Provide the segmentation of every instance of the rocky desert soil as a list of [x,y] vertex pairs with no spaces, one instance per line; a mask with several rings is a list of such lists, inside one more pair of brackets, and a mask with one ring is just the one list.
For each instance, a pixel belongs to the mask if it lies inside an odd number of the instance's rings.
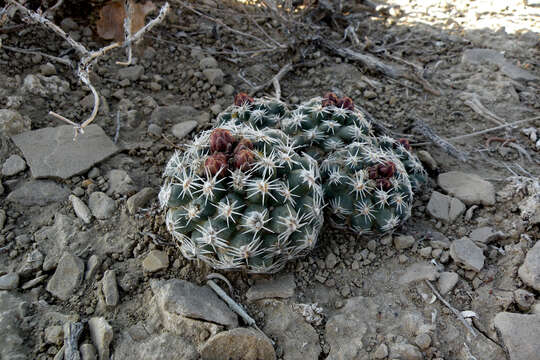
[[[76,61],[76,55],[65,41],[39,25],[24,25],[17,14],[0,29],[0,293],[0,359],[389,359],[540,360],[540,52],[540,5],[539,1],[459,0],[390,0],[375,9],[366,2],[319,1],[311,18],[313,35],[292,21],[288,22],[248,2],[207,0],[192,2],[173,1],[167,19],[148,33],[135,49],[133,64],[127,67],[114,63],[125,59],[124,49],[117,49],[98,59],[90,76],[103,102],[95,122],[73,142],[73,128],[46,114],[51,110],[78,121],[87,117],[93,106],[92,95],[69,67],[34,51]],[[330,91],[349,96],[389,129],[409,138],[430,175],[429,184],[417,195],[411,219],[393,234],[380,237],[362,237],[325,227],[316,250],[273,276],[220,272],[232,286],[213,278],[257,323],[251,327],[205,284],[212,268],[184,259],[165,228],[157,197],[166,160],[202,130],[211,127],[217,114],[231,104],[234,94],[267,82],[289,62],[295,67],[280,79],[281,100],[294,104]],[[74,38],[94,50],[108,44],[96,34],[95,14],[84,16],[67,1],[54,15],[54,21]],[[417,75],[390,77],[324,45],[317,36]],[[453,156],[427,138],[418,121],[454,146],[467,160]],[[259,96],[275,94],[271,85],[255,93]],[[498,125],[500,129],[480,134],[475,133]]]

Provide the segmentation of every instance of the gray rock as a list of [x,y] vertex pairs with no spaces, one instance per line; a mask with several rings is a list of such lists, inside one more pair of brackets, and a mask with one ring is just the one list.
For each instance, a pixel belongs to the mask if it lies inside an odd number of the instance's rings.
[[13,142],[21,149],[30,167],[33,177],[38,178],[49,177],[65,179],[86,172],[97,163],[116,153],[118,149],[115,145],[99,126],[92,124],[85,128],[85,132],[77,137],[76,141],[73,141],[73,127],[68,125],[54,128],[44,128],[26,132],[12,137]]
[[0,291],[0,359],[21,360],[31,359],[27,353],[30,349],[27,342],[27,336],[25,336],[21,328],[22,322],[22,315],[20,310],[23,300],[6,291]]
[[169,262],[168,256],[166,252],[158,250],[152,250],[145,258],[143,261],[143,269],[148,272],[155,272],[164,269],[168,268]]
[[518,274],[522,281],[537,291],[540,291],[540,241],[537,241],[535,245],[528,251],[523,264],[519,267]]
[[426,209],[429,215],[436,219],[442,220],[448,223],[454,222],[465,210],[465,206],[460,200],[440,193],[434,190],[429,201]]
[[431,339],[430,335],[426,333],[422,333],[422,334],[417,335],[415,339],[415,343],[419,348],[423,350],[427,350],[430,347],[432,339]]
[[27,276],[31,274],[36,271],[40,270],[43,264],[44,260],[44,256],[38,249],[34,249],[34,250],[26,254],[18,270],[18,274],[22,276]]
[[296,287],[294,275],[292,274],[288,274],[286,275],[280,276],[273,279],[258,281],[252,286],[249,289],[246,294],[247,300],[251,302],[262,299],[269,298],[289,298],[294,296],[295,287]]
[[476,175],[455,171],[439,174],[437,181],[440,187],[451,196],[453,196],[457,198],[467,205],[479,204],[486,205],[495,205],[495,190],[492,184]]
[[183,280],[174,279],[165,281],[151,281],[151,287],[159,307],[163,312],[165,312],[189,318],[207,321],[233,328],[238,326],[237,315],[229,309],[227,305],[208,287],[202,287]]
[[80,218],[84,223],[88,224],[91,222],[92,218],[92,214],[90,210],[83,201],[74,195],[70,195],[69,198],[72,204],[74,211],[78,218]]
[[81,285],[84,274],[84,262],[76,256],[68,253],[65,253],[60,259],[56,271],[49,281],[46,288],[50,293],[61,300],[68,300],[77,288]]
[[85,275],[85,280],[91,280],[95,275],[96,274],[101,263],[100,257],[95,254],[89,257],[87,264],[87,269]]
[[399,277],[399,283],[404,284],[408,284],[412,282],[427,280],[434,281],[440,276],[437,270],[432,264],[425,262],[420,262],[411,265],[405,270],[404,274]]
[[126,195],[133,192],[137,189],[133,181],[126,171],[118,169],[113,170],[109,171],[108,175],[109,183],[109,188],[107,191],[107,195],[116,194]]
[[462,59],[462,63],[477,64],[482,64],[484,63],[495,64],[499,66],[500,71],[513,80],[521,81],[529,81],[540,80],[540,78],[530,72],[515,65],[511,62],[505,59],[504,55],[496,50],[490,49],[475,48],[473,49],[467,49],[463,52]]
[[61,79],[57,76],[44,76],[40,74],[34,75],[35,74],[30,74],[25,77],[21,90],[22,94],[30,94],[39,96],[47,98],[48,97],[61,95],[70,90],[69,82],[65,80]]
[[81,355],[81,360],[97,360],[97,353],[95,348],[92,344],[88,343],[85,343],[80,346],[79,350]]
[[8,109],[0,109],[0,133],[2,133],[11,136],[19,134],[30,129],[30,123],[26,120],[16,111]]
[[540,315],[528,315],[503,312],[496,314],[494,321],[495,327],[500,334],[505,347],[510,357],[510,360],[525,360],[538,359],[538,354],[540,354],[540,343],[538,340],[538,334],[540,334]]
[[265,325],[263,329],[265,334],[277,340],[278,345],[283,349],[283,354],[282,358],[285,360],[300,359],[317,359],[321,351],[319,340],[319,336],[312,326],[307,323],[301,315],[293,311],[290,306],[280,301],[274,300],[262,300],[258,302],[261,306],[265,316]]
[[126,203],[126,206],[130,214],[134,214],[138,209],[146,205],[150,200],[156,196],[156,190],[152,188],[148,187],[143,189],[129,198]]
[[415,243],[415,239],[413,236],[407,235],[398,235],[400,236],[395,236],[393,239],[394,245],[396,249],[401,250],[409,248]]
[[114,355],[114,359],[119,360],[144,359],[147,360],[196,360],[200,358],[196,347],[190,342],[181,336],[174,335],[170,333],[166,332],[159,334],[148,335],[142,338],[138,338],[130,334],[128,330],[121,334],[115,348]]
[[228,84],[224,84],[222,88],[224,95],[229,96],[233,95],[235,91],[234,87],[232,85]]
[[76,30],[78,29],[78,24],[71,18],[64,18],[60,23],[61,28],[65,30],[65,31]]
[[56,69],[54,65],[50,63],[47,63],[40,66],[40,71],[42,75],[46,76],[55,75],[56,73]]
[[336,255],[331,252],[326,256],[325,263],[327,269],[332,269],[337,265],[338,261]]
[[201,70],[210,69],[214,69],[218,68],[218,64],[215,58],[211,57],[205,57],[199,61],[199,65]]
[[185,137],[193,130],[198,126],[198,122],[194,120],[189,120],[174,125],[171,130],[174,136],[179,139],[183,139]]
[[64,334],[63,327],[58,325],[53,325],[46,328],[45,329],[45,342],[49,344],[61,345],[64,338]]
[[102,192],[93,192],[89,197],[89,207],[93,215],[98,219],[104,220],[110,218],[116,209],[116,205],[113,199],[112,199]]
[[459,279],[459,275],[457,273],[453,272],[442,272],[439,277],[438,284],[439,290],[442,295],[446,294],[454,288],[457,283]]
[[156,124],[152,123],[148,126],[147,132],[150,136],[151,135],[158,137],[161,137],[163,131],[162,127]]
[[484,264],[485,257],[483,253],[482,249],[469,239],[465,237],[458,240],[453,241],[450,247],[450,255],[457,264],[463,268],[467,270],[472,270],[478,272],[483,268]]
[[6,200],[26,206],[31,206],[38,205],[43,206],[53,202],[60,202],[66,200],[69,195],[69,191],[65,186],[57,184],[56,182],[47,180],[31,180],[33,181],[26,182],[14,190],[7,196]]
[[376,360],[380,360],[385,359],[388,355],[388,348],[386,344],[383,343],[379,345],[373,355]]
[[219,333],[210,338],[207,342],[201,349],[200,353],[202,358],[206,360],[239,359],[246,360],[273,360],[277,358],[271,342],[264,334],[251,328],[237,328],[231,330]]
[[394,359],[409,360],[422,360],[423,356],[419,349],[415,346],[410,344],[404,343],[400,343],[396,344],[390,344],[390,357]]
[[98,351],[99,357],[100,360],[109,360],[110,356],[110,349],[109,351],[110,344],[113,338],[113,332],[112,328],[106,320],[102,317],[92,317],[88,322],[91,338]]
[[122,80],[126,79],[131,81],[135,81],[139,79],[144,73],[144,67],[140,65],[133,65],[135,66],[130,66],[122,68],[118,71],[118,76],[120,80]]
[[151,123],[154,123],[163,127],[167,122],[175,124],[180,123],[186,121],[196,120],[201,114],[201,112],[190,106],[171,105],[169,106],[161,106],[155,108],[151,115]]
[[104,274],[102,282],[102,289],[105,301],[105,305],[112,307],[118,305],[119,301],[119,293],[116,278],[116,274],[115,270],[107,270]]
[[505,237],[504,233],[496,230],[489,226],[484,226],[486,227],[481,227],[474,230],[470,233],[469,238],[473,241],[475,241],[483,244],[487,244],[491,242]]
[[343,313],[338,313],[330,318],[327,322],[325,328],[325,338],[330,347],[330,352],[327,358],[334,360],[343,360],[360,358],[359,352],[363,347],[362,339],[368,330],[368,326],[363,317],[358,317],[356,313],[347,314]]
[[1,231],[4,227],[5,223],[7,219],[7,217],[5,211],[2,209],[0,209],[0,229]]
[[220,104],[218,102],[210,107],[210,109],[214,115],[217,115],[222,112],[222,108]]
[[2,175],[7,176],[12,176],[26,169],[26,162],[20,156],[16,155],[11,155],[4,163],[2,167]]
[[531,308],[534,304],[535,300],[535,295],[530,292],[526,290],[522,289],[518,289],[514,291],[514,297],[515,301],[518,306],[519,309],[523,311],[527,311],[531,309]]
[[202,71],[205,77],[206,77],[210,84],[219,86],[224,84],[224,74],[222,70],[220,69],[206,69]]
[[2,276],[0,276],[0,290],[10,290],[15,289],[18,287],[19,281],[19,276],[17,273],[13,272],[12,273],[8,273]]

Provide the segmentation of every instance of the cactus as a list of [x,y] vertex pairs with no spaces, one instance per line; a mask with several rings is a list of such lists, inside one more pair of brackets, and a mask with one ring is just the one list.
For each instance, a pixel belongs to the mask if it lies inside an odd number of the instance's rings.
[[382,233],[391,231],[404,222],[410,215],[413,196],[410,180],[404,165],[392,150],[385,150],[369,142],[354,142],[343,149],[332,153],[321,164],[325,197],[328,205],[327,210],[329,219],[334,226],[340,228],[352,228],[357,234]]
[[181,251],[186,258],[202,260],[217,269],[242,269],[252,273],[271,273],[280,270],[288,260],[304,255],[315,246],[323,220],[323,199],[317,162],[308,156],[297,154],[288,137],[282,131],[273,129],[259,130],[245,124],[236,124],[231,121],[199,135],[183,154],[177,153],[170,159],[164,173],[165,181],[159,195],[161,206],[167,209],[166,218],[167,228],[179,242]]

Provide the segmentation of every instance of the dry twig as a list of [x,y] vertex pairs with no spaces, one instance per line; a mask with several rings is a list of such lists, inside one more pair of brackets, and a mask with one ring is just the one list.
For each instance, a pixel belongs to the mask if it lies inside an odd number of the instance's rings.
[[447,141],[436,134],[425,122],[418,118],[414,118],[413,129],[415,130],[427,138],[431,140],[431,142],[443,149],[447,153],[453,156],[462,161],[467,161],[467,154],[458,150],[451,144]]
[[464,93],[459,96],[464,102],[468,106],[481,116],[487,119],[500,125],[504,124],[507,122],[489,110],[481,103],[480,99],[477,94],[471,93]]

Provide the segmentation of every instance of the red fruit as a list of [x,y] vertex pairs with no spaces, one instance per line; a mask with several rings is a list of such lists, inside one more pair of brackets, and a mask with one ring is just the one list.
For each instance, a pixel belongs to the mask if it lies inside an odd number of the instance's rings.
[[248,139],[242,138],[238,143],[235,148],[233,152],[235,154],[242,150],[251,150],[253,149],[253,145],[251,141]]
[[210,141],[210,147],[211,153],[220,152],[225,152],[227,153],[231,151],[234,142],[234,138],[230,131],[225,129],[218,128],[211,132]]
[[251,163],[253,163],[255,157],[253,152],[251,150],[247,149],[243,149],[234,153],[234,167],[243,171],[247,170],[251,167]]
[[410,150],[411,148],[410,144],[408,140],[404,138],[400,138],[399,140],[398,138],[398,142],[407,150]]
[[392,187],[392,183],[386,178],[382,178],[384,179],[377,179],[376,181],[377,187],[379,187],[383,190],[387,191],[388,190]]
[[354,105],[353,100],[349,97],[344,97],[340,99],[339,99],[337,103],[337,106],[339,106],[345,109],[352,110],[354,110]]
[[373,166],[374,167],[370,167],[367,169],[368,173],[369,179],[377,179],[378,177],[378,171],[377,167]]
[[235,96],[234,100],[234,104],[237,106],[241,106],[245,104],[246,103],[250,104],[253,103],[254,99],[247,94],[245,93],[239,93]]
[[209,156],[205,161],[205,168],[210,176],[213,176],[219,173],[219,176],[222,177],[226,175],[226,171],[228,166],[227,156],[223,153],[218,152]]
[[335,93],[328,93],[323,96],[322,106],[324,107],[328,106],[337,105],[339,99]]
[[388,161],[383,164],[380,164],[377,166],[379,175],[384,178],[389,178],[393,176],[396,168],[394,163],[390,161]]

